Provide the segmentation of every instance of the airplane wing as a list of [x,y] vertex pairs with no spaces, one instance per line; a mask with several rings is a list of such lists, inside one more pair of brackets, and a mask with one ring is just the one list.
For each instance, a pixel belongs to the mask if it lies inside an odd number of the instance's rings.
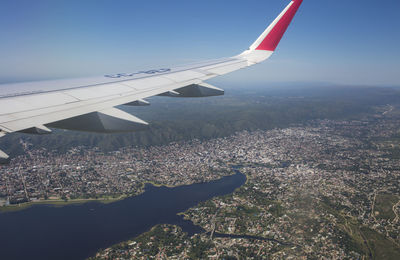
[[[248,50],[236,56],[173,68],[164,68],[153,70],[107,75],[101,77],[70,80],[58,80],[0,85],[0,137],[13,132],[20,132],[36,134],[44,134],[52,132],[48,127],[76,130],[108,133],[119,132],[136,131],[146,129],[148,124],[142,120],[114,107],[121,105],[129,105],[133,106],[148,105],[144,98],[158,95],[176,97],[199,97],[223,95],[224,91],[204,82],[207,80],[222,75],[262,62],[272,55],[303,0],[293,0],[251,46]],[[8,156],[0,150],[0,159],[6,160]]]

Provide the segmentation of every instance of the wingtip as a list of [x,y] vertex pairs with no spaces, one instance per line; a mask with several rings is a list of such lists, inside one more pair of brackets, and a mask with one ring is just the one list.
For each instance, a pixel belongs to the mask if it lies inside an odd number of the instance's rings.
[[277,47],[287,29],[298,10],[303,1],[304,0],[292,0],[288,5],[264,32],[250,48],[251,50],[274,51]]

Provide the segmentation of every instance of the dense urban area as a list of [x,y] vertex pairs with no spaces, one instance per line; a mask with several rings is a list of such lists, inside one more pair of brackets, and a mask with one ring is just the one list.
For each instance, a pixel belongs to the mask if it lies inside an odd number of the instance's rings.
[[288,128],[263,131],[241,131],[232,136],[204,141],[195,140],[145,148],[132,147],[106,153],[95,148],[77,147],[65,153],[43,149],[35,151],[28,142],[20,140],[27,153],[13,159],[8,166],[0,166],[0,209],[8,210],[45,202],[71,202],[94,199],[111,200],[139,194],[144,191],[144,182],[156,185],[176,186],[214,180],[233,173],[232,166],[238,166],[247,177],[247,183],[233,193],[201,203],[183,213],[185,218],[202,227],[205,232],[189,237],[180,227],[171,225],[158,225],[148,232],[130,240],[100,251],[91,259],[310,259],[400,259],[400,111],[393,106],[382,106],[374,114],[355,120],[316,120]]

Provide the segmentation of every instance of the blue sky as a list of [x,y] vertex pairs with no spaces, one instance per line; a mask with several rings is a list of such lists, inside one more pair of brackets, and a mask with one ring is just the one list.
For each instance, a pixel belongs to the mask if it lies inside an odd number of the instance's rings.
[[[0,82],[91,76],[185,64],[200,60],[224,57],[237,54],[248,47],[289,2],[288,0],[200,0],[154,0],[150,1],[120,0],[78,0],[1,0],[0,5]],[[398,15],[400,0],[331,1],[321,0],[304,0],[303,4],[273,57],[263,64],[222,77],[216,81],[241,85],[251,83],[318,82],[359,85],[400,85],[400,20]]]

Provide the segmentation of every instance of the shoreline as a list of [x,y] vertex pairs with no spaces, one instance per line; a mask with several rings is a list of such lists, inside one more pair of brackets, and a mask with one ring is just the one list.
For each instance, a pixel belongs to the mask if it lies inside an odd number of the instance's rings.
[[[36,205],[46,205],[58,207],[62,207],[70,205],[83,204],[90,202],[97,202],[105,204],[116,202],[123,199],[130,197],[132,197],[128,195],[121,195],[121,196],[114,198],[102,198],[94,199],[96,198],[90,199],[79,199],[67,200],[67,201],[59,199],[60,200],[48,200],[32,201],[19,204],[16,204],[4,206],[0,207],[0,214],[3,213],[24,210]],[[136,196],[138,195],[134,195],[132,196]]]
[[[58,207],[62,207],[70,205],[83,204],[91,202],[97,202],[105,204],[112,203],[128,198],[133,197],[139,196],[145,192],[145,186],[148,184],[158,188],[158,187],[175,188],[183,186],[196,184],[198,183],[183,184],[175,185],[161,184],[150,181],[142,182],[142,189],[139,193],[135,194],[122,194],[118,197],[100,198],[78,199],[68,200],[66,201],[61,199],[53,200],[47,200],[31,201],[18,204],[9,205],[0,207],[0,213],[13,212],[27,209],[33,206],[38,205],[46,205]],[[236,170],[234,165],[229,165],[233,171],[232,170],[231,174],[222,176],[222,178],[236,174]],[[199,182],[199,184],[209,182],[215,180],[209,180],[211,181]],[[246,184],[248,179],[246,174],[244,174],[246,177]]]

